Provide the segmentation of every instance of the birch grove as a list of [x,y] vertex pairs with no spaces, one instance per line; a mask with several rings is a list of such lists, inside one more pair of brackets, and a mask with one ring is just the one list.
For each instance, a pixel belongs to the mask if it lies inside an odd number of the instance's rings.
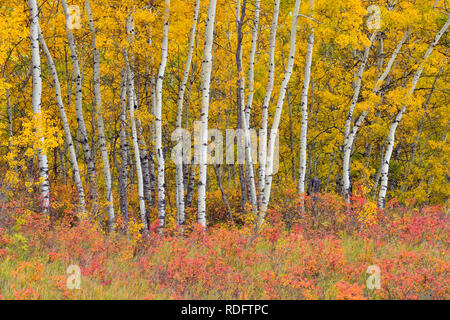
[[[350,219],[357,219],[348,225],[363,232],[397,204],[406,205],[413,199],[419,208],[429,205],[442,205],[448,202],[448,69],[448,29],[450,21],[445,3],[428,1],[368,4],[357,0],[315,1],[241,0],[232,3],[217,0],[159,1],[66,0],[45,2],[29,1],[24,11],[12,0],[5,0],[1,7],[0,52],[0,194],[10,197],[23,192],[31,204],[40,199],[42,210],[55,223],[71,218],[71,224],[92,223],[104,233],[125,233],[136,248],[153,237],[188,236],[197,229],[224,224],[248,231],[252,242],[278,223],[286,223],[288,229],[319,227],[326,206],[339,205],[347,209],[346,215],[326,224],[334,227]],[[312,215],[316,219],[312,226],[301,225]]]

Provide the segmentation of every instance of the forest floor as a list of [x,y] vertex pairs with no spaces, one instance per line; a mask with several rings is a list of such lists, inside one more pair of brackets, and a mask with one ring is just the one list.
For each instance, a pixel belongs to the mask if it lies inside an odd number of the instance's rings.
[[[302,214],[295,196],[286,195],[275,201],[268,215],[268,221],[262,232],[256,238],[246,223],[216,223],[203,232],[197,227],[187,228],[184,240],[168,227],[162,239],[153,230],[146,239],[132,233],[128,237],[121,231],[106,234],[89,222],[75,222],[72,214],[60,214],[59,218],[51,223],[34,210],[33,200],[25,196],[3,201],[0,205],[0,299],[450,299],[450,268],[448,238],[450,224],[448,215],[442,206],[416,208],[390,203],[384,211],[372,210],[369,204],[355,200],[350,208],[339,202],[337,196],[323,195]],[[69,289],[68,284],[75,275],[66,273],[70,265],[77,265],[81,273],[79,289]],[[381,280],[379,290],[375,279]]]

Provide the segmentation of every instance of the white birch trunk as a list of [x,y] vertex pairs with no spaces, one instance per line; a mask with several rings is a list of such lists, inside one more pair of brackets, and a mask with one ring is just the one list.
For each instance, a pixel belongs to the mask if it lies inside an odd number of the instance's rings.
[[254,94],[254,70],[256,51],[258,38],[258,34],[260,11],[260,0],[255,0],[255,8],[253,25],[252,32],[252,39],[250,53],[249,57],[248,80],[248,94],[246,107],[245,111],[248,123],[250,123],[250,113],[252,106]]
[[81,211],[84,215],[86,213],[84,189],[82,183],[76,154],[71,133],[70,128],[62,98],[61,88],[56,68],[52,57],[47,46],[44,38],[41,31],[39,31],[39,40],[42,48],[47,58],[49,68],[52,74],[55,91],[56,99],[59,109],[64,131],[66,140],[66,143],[69,150],[70,159],[73,171],[73,176],[74,180],[77,190],[78,194],[78,198]]
[[[385,81],[403,45],[408,38],[410,34],[410,30],[408,29],[401,40],[398,44],[387,64],[382,75],[378,79],[372,92],[378,94],[381,89],[381,84]],[[353,127],[348,137],[348,144],[353,145],[360,127],[368,114],[368,110],[365,110],[358,118]],[[351,152],[345,155],[345,156],[349,158],[344,161],[348,161],[349,165],[351,162]],[[376,183],[378,183],[377,180],[376,178]],[[349,169],[350,171],[350,164]]]
[[[176,128],[180,130],[182,126],[183,104],[186,87],[189,77],[191,67],[194,48],[195,42],[195,37],[199,14],[200,0],[196,0],[194,11],[193,25],[192,25],[189,38],[189,49],[185,66],[183,77],[178,95],[177,109]],[[176,165],[176,194],[177,216],[177,223],[182,229],[185,224],[185,212],[184,203],[185,203],[184,194],[183,164],[182,159],[177,159],[180,161]]]
[[129,219],[128,214],[127,191],[127,170],[128,150],[127,125],[127,104],[126,100],[127,94],[127,74],[126,70],[122,70],[121,93],[120,92],[122,110],[120,118],[120,145],[121,165],[119,171],[119,182],[120,204],[121,212],[125,219],[126,230],[128,231]]
[[274,85],[275,69],[275,50],[277,30],[280,4],[280,0],[275,0],[269,43],[269,56],[268,61],[269,65],[268,76],[268,81],[265,95],[262,107],[262,115],[260,135],[259,167],[259,200],[260,206],[262,206],[264,195],[266,168],[267,148],[268,114],[268,110]]
[[[89,142],[83,114],[82,89],[82,78],[79,64],[79,60],[74,37],[72,32],[70,29],[71,19],[66,0],[61,0],[62,5],[65,17],[67,37],[70,50],[75,81],[75,103],[76,115],[80,137],[80,141],[87,166],[87,173],[90,185],[90,189],[91,199],[97,197],[95,170],[95,165]],[[96,206],[93,210],[96,211]]]
[[115,217],[113,201],[112,182],[109,160],[106,142],[102,109],[102,99],[100,85],[100,59],[98,49],[96,45],[96,32],[90,5],[90,1],[86,0],[85,2],[91,36],[91,40],[93,60],[93,85],[95,102],[96,108],[97,122],[99,141],[102,158],[105,183],[108,218],[108,225],[110,232],[114,227],[115,221]]
[[241,13],[240,2],[237,3],[237,27],[238,43],[236,55],[238,78],[238,106],[240,114],[241,128],[244,133],[244,147],[246,167],[247,174],[246,175],[246,184],[249,190],[249,198],[252,210],[256,215],[257,211],[257,205],[256,190],[255,186],[253,165],[251,145],[251,140],[249,128],[249,120],[245,105],[245,82],[242,67],[242,27],[245,15],[246,5],[246,0],[244,0]]
[[296,40],[298,16],[301,0],[296,0],[293,12],[293,16],[290,39],[290,49],[286,71],[282,81],[273,122],[269,139],[266,162],[266,169],[265,178],[264,193],[260,215],[259,228],[264,221],[270,198],[271,187],[273,175],[273,164],[275,148],[275,144],[278,133],[278,129],[281,117],[282,109],[284,103],[287,87],[293,70],[296,48]]
[[[140,151],[140,155],[142,172],[143,177],[144,197],[146,204],[146,211],[147,223],[149,220],[150,208],[152,201],[152,194],[150,178],[149,163],[149,154],[144,138],[143,129],[140,120],[137,120],[136,123],[137,129],[138,143]],[[135,99],[137,102],[136,98]]]
[[139,205],[140,211],[141,221],[144,227],[144,233],[148,233],[148,225],[146,217],[145,200],[144,196],[143,179],[140,156],[140,152],[138,143],[135,116],[134,112],[136,104],[134,92],[134,73],[129,63],[127,51],[128,50],[124,49],[123,54],[127,70],[128,90],[128,100],[130,120],[132,135],[132,139],[135,157],[136,172],[138,185],[138,195]]
[[[304,81],[301,96],[301,101],[300,105],[301,109],[301,121],[300,144],[299,178],[298,181],[297,192],[301,195],[302,199],[302,204],[304,204],[305,182],[306,173],[307,143],[308,117],[308,94],[310,82],[311,74],[312,57],[313,53],[314,39],[314,30],[313,27],[308,37],[307,51],[305,63],[304,77]],[[313,11],[313,1],[311,0],[311,8]]]
[[356,79],[353,97],[347,116],[345,124],[344,134],[343,155],[342,171],[343,177],[343,189],[344,197],[347,202],[350,201],[350,162],[352,147],[353,143],[349,139],[351,129],[351,125],[353,120],[353,113],[358,100],[361,88],[362,78],[370,51],[370,49],[374,41],[376,36],[376,32],[373,32],[370,38],[370,45],[365,48],[362,60],[358,71],[356,75]]
[[206,188],[207,166],[207,153],[208,131],[209,97],[210,99],[210,86],[212,67],[212,54],[216,5],[217,0],[210,0],[208,10],[205,26],[204,48],[201,72],[202,107],[201,112],[200,144],[199,174],[198,189],[198,223],[206,229]]
[[[386,151],[383,162],[381,173],[381,178],[380,189],[378,199],[378,208],[383,209],[385,204],[385,200],[388,184],[388,180],[389,166],[395,142],[395,133],[399,123],[401,120],[406,109],[406,105],[403,105],[390,127],[387,139],[387,144]],[[450,24],[450,16],[449,14],[447,21],[441,29],[436,35],[435,38],[428,48],[424,56],[422,61],[421,66],[416,72],[412,81],[411,87],[407,95],[407,100],[412,96],[414,92],[419,79],[423,70],[423,64],[431,54],[434,48],[442,36],[446,31]]]
[[28,4],[30,11],[29,20],[30,18],[30,37],[31,47],[32,69],[32,82],[33,86],[32,99],[32,108],[34,117],[37,123],[35,128],[40,145],[37,150],[40,182],[39,186],[42,203],[43,212],[45,215],[49,215],[49,191],[48,168],[48,161],[45,146],[45,141],[42,131],[41,112],[42,83],[39,44],[39,12],[37,2],[36,0],[28,0]]
[[163,233],[165,222],[165,164],[162,143],[162,90],[164,75],[168,57],[168,38],[169,26],[170,4],[170,0],[165,0],[165,18],[163,30],[161,61],[156,82],[155,126],[155,152],[158,165],[157,169],[158,173],[157,179],[158,185],[158,216],[159,222],[158,231],[160,235]]

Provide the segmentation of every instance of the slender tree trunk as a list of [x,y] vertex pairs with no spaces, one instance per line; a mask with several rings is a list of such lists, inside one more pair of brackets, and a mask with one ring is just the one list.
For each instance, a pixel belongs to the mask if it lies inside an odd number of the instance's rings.
[[32,104],[35,126],[40,145],[37,150],[40,182],[39,186],[42,203],[43,212],[46,216],[50,214],[49,209],[50,205],[49,194],[48,162],[45,146],[45,141],[43,135],[41,105],[42,87],[41,68],[39,46],[39,12],[37,2],[36,0],[28,0],[28,4],[30,12],[29,18],[30,20],[30,37],[31,47],[32,69],[32,81],[33,85],[32,100]]
[[48,62],[48,66],[52,74],[55,91],[56,99],[59,109],[64,131],[66,140],[66,143],[69,150],[70,159],[72,167],[74,181],[77,189],[78,195],[78,199],[80,207],[82,214],[86,213],[84,188],[83,187],[80,175],[77,158],[74,146],[69,124],[62,98],[61,88],[56,68],[52,57],[47,46],[44,38],[41,31],[39,29],[39,40],[42,48],[46,56]]
[[136,108],[136,104],[134,92],[134,73],[129,63],[128,58],[127,50],[123,49],[123,54],[127,70],[128,90],[128,98],[130,121],[132,134],[132,138],[135,157],[136,172],[138,184],[138,195],[139,205],[140,211],[141,221],[144,227],[144,233],[148,233],[148,225],[146,215],[145,200],[144,195],[143,180],[140,153],[138,142],[136,125],[135,116],[134,112]]
[[[237,130],[242,129],[243,125],[242,124],[241,105],[245,105],[244,88],[245,84],[245,80],[241,70],[238,66],[236,86],[236,113],[237,123],[236,128]],[[242,145],[243,138],[241,134],[238,134],[237,138],[238,142],[238,170],[241,193],[241,209],[244,214],[246,212],[247,194],[247,183],[245,178],[244,165],[241,161],[240,157]],[[236,6],[236,18],[237,40],[237,50],[236,48],[235,58],[238,65],[241,60],[242,62],[242,54],[241,47],[242,37],[240,23],[241,9],[241,5],[240,0],[238,0]],[[244,7],[242,11],[244,15],[245,11],[246,0],[244,0]]]
[[157,169],[158,173],[157,180],[158,178],[158,216],[159,222],[158,231],[161,236],[165,226],[165,165],[162,143],[162,90],[163,82],[168,56],[168,38],[169,26],[170,4],[170,0],[165,0],[165,18],[163,30],[161,61],[156,82],[156,89],[155,93],[156,95],[155,118],[155,150],[158,167]]
[[258,229],[264,222],[269,202],[273,175],[273,165],[275,149],[275,145],[277,138],[282,109],[286,93],[286,89],[292,74],[296,50],[296,46],[297,26],[299,9],[301,0],[296,0],[293,13],[293,17],[290,38],[290,48],[288,62],[284,77],[282,81],[277,103],[276,109],[269,139],[266,163],[264,194],[261,209],[260,219]]
[[[381,84],[385,81],[403,45],[406,41],[410,34],[410,30],[408,29],[394,51],[386,66],[382,75],[378,79],[372,91],[374,93],[378,94],[380,91]],[[359,129],[368,114],[369,110],[365,110],[359,117],[356,121],[344,142],[344,150],[346,145],[353,146]],[[343,169],[347,170],[346,173],[342,173],[348,178],[348,186],[350,189],[350,180],[351,150],[351,146],[349,150],[348,147],[343,153]],[[346,189],[344,187],[344,195]],[[376,184],[378,183],[376,180]]]
[[327,193],[328,192],[330,179],[333,171],[333,168],[335,161],[336,150],[334,150],[332,155],[330,155],[330,166],[329,171],[327,177],[326,185],[325,189],[325,193]]
[[[75,81],[75,103],[76,115],[80,137],[80,141],[87,166],[87,175],[89,180],[90,192],[90,199],[97,201],[97,191],[96,180],[95,165],[93,155],[92,155],[83,114],[82,87],[82,77],[79,64],[78,54],[76,49],[75,40],[72,31],[70,30],[71,16],[70,16],[66,0],[61,0],[61,2],[65,16],[66,25],[66,29],[69,46],[71,52],[71,56]],[[94,214],[98,210],[96,203],[93,208]]]
[[[249,123],[245,106],[245,82],[242,67],[242,28],[245,16],[246,6],[246,0],[243,1],[242,9],[238,0],[237,7],[237,44],[236,57],[238,77],[237,84],[238,89],[237,94],[238,109],[240,124],[240,129],[242,129],[244,136],[244,147],[246,167],[246,179],[245,183],[248,187],[250,204],[254,213],[257,214],[257,204],[253,165],[249,127]],[[242,197],[245,198],[244,194]]]
[[351,154],[353,142],[349,138],[351,129],[351,125],[353,120],[353,113],[356,105],[358,101],[361,88],[362,78],[367,62],[371,47],[374,41],[376,36],[376,31],[370,36],[370,41],[371,45],[365,48],[362,60],[358,71],[356,75],[356,80],[354,92],[351,104],[346,118],[344,135],[343,154],[342,173],[343,171],[343,191],[345,200],[348,202],[350,201],[350,188],[351,190],[350,181],[350,168]]
[[206,188],[207,166],[207,154],[208,132],[208,118],[209,110],[210,88],[212,65],[212,53],[214,33],[214,26],[217,0],[210,0],[208,10],[205,26],[205,36],[201,75],[202,100],[201,117],[200,142],[199,176],[198,189],[198,223],[206,229]]
[[[185,66],[183,77],[178,95],[176,125],[177,129],[181,129],[182,127],[183,104],[186,87],[189,77],[192,61],[193,53],[195,42],[195,37],[199,14],[200,0],[196,0],[195,4],[194,13],[193,24],[191,28],[189,39],[189,49]],[[180,161],[175,165],[176,177],[176,194],[177,216],[177,223],[182,229],[185,224],[185,210],[184,206],[185,202],[184,195],[184,183],[183,164],[184,166],[182,159],[177,159]]]
[[[300,105],[301,109],[301,122],[300,145],[299,177],[298,181],[297,192],[301,195],[302,199],[302,207],[304,207],[305,180],[306,174],[307,141],[308,119],[308,94],[310,82],[313,50],[314,42],[314,29],[312,28],[308,37],[307,51],[305,64],[304,77],[304,81],[301,96],[301,101]],[[311,0],[312,11],[313,9],[313,1]]]
[[120,204],[121,213],[125,219],[126,230],[128,234],[129,219],[128,214],[127,191],[127,174],[128,152],[127,123],[127,104],[126,100],[127,94],[127,75],[126,70],[122,70],[121,89],[120,95],[121,99],[121,103],[122,109],[120,117],[120,146],[121,164],[119,170],[119,182]]
[[[252,33],[252,39],[250,53],[249,57],[248,78],[248,94],[246,107],[245,111],[248,124],[250,125],[250,112],[252,107],[254,94],[254,70],[256,51],[258,39],[258,32],[260,16],[260,0],[255,0],[255,7],[253,24]],[[250,126],[247,127],[250,128]]]
[[136,123],[137,129],[138,143],[140,151],[140,156],[141,164],[143,179],[144,197],[146,204],[146,217],[148,224],[151,210],[152,198],[151,182],[149,160],[149,152],[145,142],[143,130],[140,120],[137,120]]
[[[154,207],[155,203],[154,199],[156,194],[156,189],[155,166],[155,159],[154,152],[149,151],[149,164],[150,184],[151,194],[154,195],[151,200],[151,206]],[[151,77],[151,109],[150,111],[153,116],[155,115],[156,103],[156,92],[155,94],[156,86],[156,80],[154,74]],[[155,138],[155,126],[153,122],[152,122],[150,130],[150,137],[149,141],[150,151],[152,146],[154,146]]]
[[377,171],[374,181],[374,185],[371,192],[371,196],[374,198],[376,195],[380,178],[381,176],[382,167],[384,162],[385,145],[385,141],[386,141],[385,139],[381,148],[380,157],[379,169]]
[[108,226],[110,231],[113,230],[115,222],[115,217],[113,200],[112,183],[111,173],[106,143],[105,133],[102,109],[102,99],[100,85],[100,58],[96,43],[96,32],[90,5],[90,1],[86,0],[85,2],[91,36],[91,40],[93,60],[93,82],[97,121],[98,132],[100,148],[102,156],[103,167],[105,182],[106,195],[108,218]]
[[222,199],[226,207],[228,213],[229,219],[231,223],[234,223],[232,212],[231,208],[227,199],[226,194],[223,187],[221,179],[220,168],[216,165],[213,162],[213,166],[215,173],[216,177],[218,186],[221,192]]
[[[383,209],[385,204],[385,200],[388,184],[388,180],[389,166],[392,153],[394,147],[395,139],[395,133],[399,123],[401,120],[406,109],[406,105],[403,105],[390,127],[388,135],[387,142],[386,152],[384,157],[383,164],[381,172],[381,178],[380,189],[378,199],[378,208]],[[446,31],[450,24],[450,15],[445,24],[437,34],[434,40],[430,45],[427,50],[422,61],[421,66],[416,72],[412,81],[411,87],[408,93],[406,98],[409,99],[413,95],[418,81],[420,77],[423,70],[423,64],[430,55],[438,42],[442,36]]]
[[268,110],[274,86],[275,68],[275,49],[277,30],[280,4],[280,0],[275,0],[274,5],[274,9],[270,34],[269,47],[269,53],[268,64],[269,62],[268,81],[262,108],[262,116],[260,133],[259,169],[259,199],[260,207],[262,206],[264,198],[264,194],[266,170],[267,148],[268,114]]
[[187,186],[187,188],[185,200],[185,207],[191,207],[192,205],[193,196],[195,187],[195,183],[196,167],[195,162],[194,164],[193,161],[191,163],[189,176]]

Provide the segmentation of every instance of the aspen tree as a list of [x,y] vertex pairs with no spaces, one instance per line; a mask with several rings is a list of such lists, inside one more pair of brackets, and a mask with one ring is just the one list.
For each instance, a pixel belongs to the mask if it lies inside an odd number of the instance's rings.
[[253,21],[252,34],[251,47],[249,56],[248,77],[248,94],[245,112],[248,124],[250,123],[250,112],[252,107],[254,94],[254,72],[256,51],[258,40],[258,32],[260,16],[260,0],[255,0],[254,18]]
[[349,139],[350,132],[351,128],[351,124],[353,120],[353,114],[354,110],[359,98],[361,88],[363,72],[364,72],[371,47],[374,41],[376,36],[376,32],[373,32],[370,38],[370,45],[365,48],[362,60],[361,61],[360,66],[356,75],[356,79],[354,91],[351,103],[346,119],[344,133],[343,156],[343,189],[344,197],[348,202],[350,199],[350,157],[352,149],[352,143]]
[[[189,42],[189,47],[183,77],[178,94],[177,105],[177,109],[176,128],[180,130],[182,126],[183,104],[187,83],[188,81],[191,67],[195,41],[195,37],[198,20],[200,5],[200,0],[196,0],[194,11],[193,24],[190,31]],[[176,164],[176,194],[177,216],[177,222],[179,226],[183,227],[185,223],[185,207],[184,191],[183,168],[183,163],[181,158],[176,160],[180,162]]]
[[268,80],[266,88],[265,95],[262,107],[262,116],[260,133],[259,156],[259,204],[261,207],[264,199],[265,177],[266,173],[267,145],[268,123],[268,110],[274,85],[275,71],[275,49],[277,30],[280,4],[280,0],[275,0],[270,34],[269,47],[269,57],[268,64],[269,62]]
[[90,5],[90,1],[86,0],[85,2],[91,36],[91,40],[93,61],[93,83],[95,103],[96,108],[95,108],[97,119],[97,125],[100,147],[102,158],[105,183],[108,218],[108,225],[110,231],[114,228],[115,218],[113,200],[112,181],[109,160],[106,143],[104,124],[102,110],[102,98],[100,86],[100,58],[96,43],[96,32]]
[[292,24],[290,38],[290,48],[288,61],[286,69],[279,93],[274,118],[268,144],[266,163],[264,194],[261,209],[258,229],[264,222],[270,198],[270,196],[273,174],[273,166],[276,138],[277,138],[282,109],[286,93],[286,90],[293,70],[296,48],[296,40],[298,16],[301,0],[296,0],[292,17]]
[[164,75],[168,57],[168,38],[169,26],[170,4],[170,0],[165,0],[165,8],[164,19],[163,34],[161,54],[161,60],[156,81],[156,87],[155,91],[156,97],[155,114],[155,148],[156,158],[158,165],[157,169],[158,173],[157,179],[158,185],[158,218],[159,222],[158,231],[160,235],[162,234],[165,226],[165,164],[162,145],[162,90]]
[[[387,145],[385,153],[381,172],[381,176],[380,189],[378,197],[378,208],[383,209],[385,204],[385,200],[388,184],[388,180],[389,166],[395,141],[395,135],[397,127],[403,116],[406,110],[406,104],[404,104],[396,116],[392,124],[391,124],[387,138]],[[429,46],[422,60],[421,65],[415,74],[412,81],[411,86],[407,94],[407,100],[412,96],[414,92],[423,70],[423,65],[430,55],[442,36],[446,31],[450,24],[450,16],[449,14],[446,22],[436,35],[433,41]]]
[[[253,163],[251,151],[251,140],[249,129],[249,124],[245,104],[245,82],[242,67],[242,28],[245,16],[246,6],[246,0],[244,0],[241,9],[239,0],[237,3],[237,44],[236,57],[238,78],[237,83],[237,92],[238,96],[237,100],[238,104],[238,111],[240,123],[240,129],[242,129],[244,137],[244,147],[246,167],[247,174],[245,183],[249,190],[249,199],[254,213],[257,213],[257,206],[256,191],[253,170]],[[242,137],[238,137],[239,140]]]
[[122,70],[121,77],[121,81],[120,102],[122,108],[120,116],[120,149],[121,165],[119,169],[119,182],[120,204],[121,213],[125,218],[126,229],[128,230],[129,217],[128,216],[127,188],[127,171],[128,155],[128,151],[127,124],[127,83],[128,79],[126,70]]
[[[71,22],[71,18],[66,0],[61,0],[62,5],[65,17],[67,38],[70,50],[73,70],[73,75],[75,79],[75,104],[76,116],[78,124],[78,129],[80,136],[80,141],[83,151],[87,168],[87,173],[89,181],[91,200],[97,198],[96,176],[94,160],[89,143],[83,112],[82,76],[79,64],[79,60],[75,42],[74,36],[70,28]],[[98,209],[95,207],[94,212]]]
[[[348,191],[346,194],[344,190],[349,190],[350,186],[350,180],[351,150],[356,138],[357,133],[360,127],[368,114],[369,110],[364,110],[362,114],[358,118],[352,128],[351,125],[351,120],[346,119],[346,131],[349,130],[344,139],[343,166],[344,196],[348,202],[349,199]],[[383,72],[377,80],[372,92],[378,94],[380,89],[381,84],[385,81],[403,45],[406,41],[410,35],[410,31],[408,28],[404,35],[396,47]],[[350,110],[352,114],[351,119],[353,116],[353,111],[355,106],[352,100],[352,105],[349,112],[348,116],[350,116]],[[377,183],[378,177],[375,182]]]
[[210,0],[205,25],[204,48],[201,72],[201,93],[202,97],[200,139],[199,175],[198,188],[198,223],[206,229],[206,188],[207,166],[207,153],[208,131],[209,100],[210,98],[210,88],[212,65],[212,51],[214,35],[214,28],[217,0]]
[[47,58],[49,68],[52,74],[55,91],[56,99],[60,113],[66,140],[66,143],[69,150],[70,160],[72,166],[73,174],[74,181],[77,189],[78,195],[78,199],[81,211],[84,215],[86,213],[86,209],[84,189],[82,183],[79,170],[77,156],[75,150],[68,120],[62,98],[61,88],[60,83],[55,64],[46,43],[41,31],[39,29],[39,41],[41,45],[42,49],[45,54]]
[[30,20],[30,36],[31,48],[32,70],[32,84],[33,88],[32,95],[32,106],[35,124],[35,131],[37,135],[39,143],[37,150],[38,157],[39,175],[40,182],[39,184],[40,194],[42,202],[43,213],[49,215],[50,204],[49,191],[48,166],[48,160],[45,148],[45,140],[43,135],[41,107],[42,89],[41,66],[39,47],[39,10],[36,0],[28,0],[28,4],[30,12],[29,18]]
[[[302,89],[300,106],[301,108],[301,121],[300,144],[299,178],[298,181],[297,191],[302,197],[302,201],[304,205],[305,184],[306,170],[307,144],[308,116],[308,94],[311,76],[311,70],[312,60],[314,41],[314,28],[312,28],[308,36],[307,46],[307,50],[304,73],[304,81]],[[311,8],[313,11],[313,0],[311,0]]]
[[123,48],[123,52],[124,60],[126,65],[127,73],[127,81],[128,83],[127,88],[128,104],[132,137],[133,146],[135,158],[136,171],[138,186],[138,196],[141,221],[144,228],[144,233],[148,233],[148,225],[147,221],[145,203],[143,183],[143,178],[141,165],[140,152],[138,142],[135,115],[136,104],[134,92],[134,73],[131,67],[129,62],[127,50]]

